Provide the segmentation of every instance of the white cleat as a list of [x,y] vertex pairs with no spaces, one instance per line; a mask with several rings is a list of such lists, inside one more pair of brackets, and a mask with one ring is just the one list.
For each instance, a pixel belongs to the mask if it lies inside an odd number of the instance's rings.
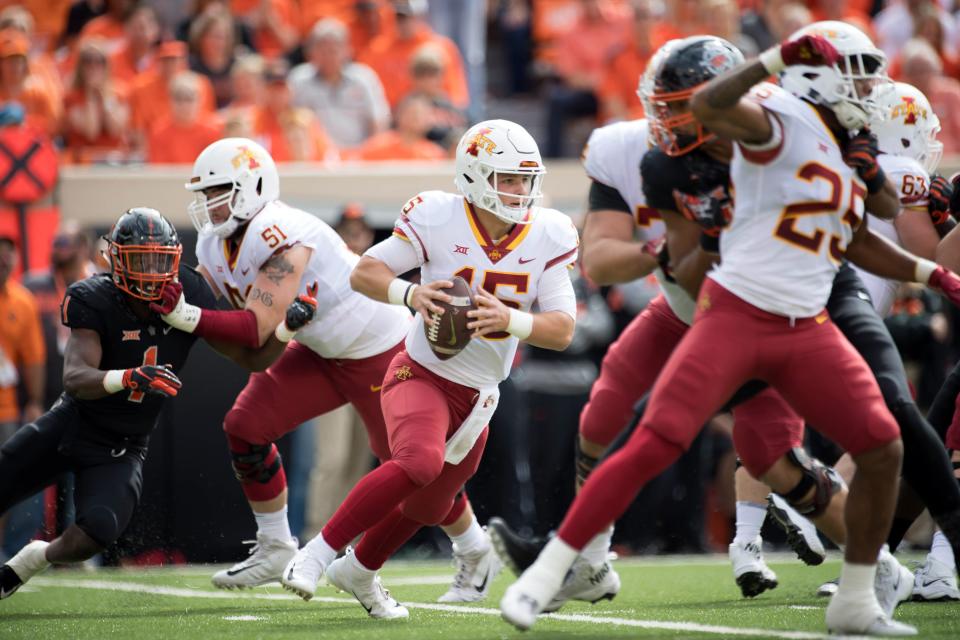
[[925,563],[916,570],[912,596],[913,601],[923,601],[927,602],[960,600],[960,592],[953,567],[946,564],[933,557],[928,555]]
[[0,600],[10,597],[24,584],[37,574],[49,567],[50,563],[46,560],[45,553],[49,543],[44,541],[32,541],[26,545],[4,565],[0,566]]
[[524,572],[506,591],[500,602],[501,615],[504,620],[521,630],[528,630],[535,622],[537,617],[544,609],[547,604],[551,603],[560,591],[566,578],[560,579],[551,578],[544,570],[535,563]]
[[899,563],[897,559],[884,548],[878,559],[876,576],[874,586],[878,602],[886,617],[891,618],[897,606],[902,602],[910,599],[913,591],[914,577],[911,571]]
[[786,533],[788,545],[793,549],[799,559],[808,565],[813,566],[821,564],[826,557],[826,551],[814,524],[809,520],[800,514],[781,497],[776,494],[769,494],[768,499],[768,513],[776,524]]
[[837,592],[839,584],[839,580],[838,578],[824,583],[819,586],[816,592],[816,596],[821,597],[831,597]]
[[754,597],[767,590],[776,588],[778,583],[776,574],[766,565],[762,555],[762,538],[758,536],[754,540],[745,544],[734,542],[729,545],[729,557],[732,564],[735,581],[740,588],[744,597]]
[[844,599],[841,594],[832,598],[826,610],[826,623],[830,634],[857,635],[888,637],[916,636],[918,632],[915,627],[895,621],[885,614],[875,600],[871,602],[864,602]]
[[458,553],[454,544],[453,560],[458,570],[448,591],[438,598],[438,602],[444,603],[467,602],[477,602],[485,599],[489,593],[491,585],[504,566],[491,543],[483,552],[467,555]]
[[318,582],[327,568],[324,562],[313,555],[308,545],[295,553],[283,569],[280,581],[283,588],[296,594],[307,602],[314,596]]
[[389,591],[383,587],[379,576],[374,572],[359,569],[355,565],[356,561],[352,553],[352,549],[348,547],[345,555],[331,563],[325,572],[329,584],[342,591],[352,594],[366,611],[370,617],[378,619],[390,619],[407,618],[409,614],[408,610],[395,599],[389,595]]
[[221,589],[250,588],[273,582],[279,581],[284,568],[297,551],[298,543],[297,539],[281,540],[271,538],[258,534],[257,539],[249,553],[249,557],[243,561],[234,565],[228,569],[217,572],[212,577],[212,584]]
[[565,579],[563,586],[553,599],[543,608],[543,612],[554,612],[560,609],[568,601],[575,600],[595,603],[605,599],[612,600],[619,592],[621,585],[620,577],[607,560],[598,566],[592,566],[581,558],[573,566]]

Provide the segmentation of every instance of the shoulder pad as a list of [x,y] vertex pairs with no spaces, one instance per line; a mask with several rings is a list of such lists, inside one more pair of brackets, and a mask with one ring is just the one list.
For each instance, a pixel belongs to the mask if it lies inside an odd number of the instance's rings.
[[594,129],[582,153],[582,161],[588,177],[609,186],[615,186],[620,168],[628,151],[648,148],[648,127],[645,119],[615,123]]
[[419,227],[440,226],[446,224],[455,211],[463,209],[464,199],[461,195],[440,191],[425,191],[408,200],[401,210],[399,221]]
[[78,299],[80,299],[92,306],[98,302],[106,302],[113,301],[117,294],[118,290],[114,284],[110,275],[106,273],[101,273],[76,282],[72,284],[67,288],[66,293]]
[[561,251],[573,249],[579,247],[579,234],[571,218],[563,212],[548,208],[540,208],[537,213],[536,221],[544,225],[546,235]]

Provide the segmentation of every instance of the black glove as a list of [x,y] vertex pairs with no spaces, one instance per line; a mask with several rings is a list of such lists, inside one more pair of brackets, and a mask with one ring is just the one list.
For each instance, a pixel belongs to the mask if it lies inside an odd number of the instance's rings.
[[939,235],[943,237],[956,226],[956,222],[951,216],[951,202],[955,197],[953,185],[942,176],[932,176],[928,193],[927,211]]
[[950,199],[950,210],[952,214],[960,214],[960,172],[952,176],[950,180],[952,188],[953,188]]
[[317,282],[307,288],[307,293],[299,296],[289,305],[286,311],[285,323],[288,329],[294,332],[298,331],[312,321],[316,312],[318,304],[315,297],[317,293],[318,287]]
[[175,397],[183,384],[169,368],[169,365],[142,365],[142,366],[125,370],[122,379],[123,386],[128,389],[168,397]]
[[847,165],[855,169],[867,187],[868,193],[873,194],[881,190],[886,179],[885,174],[877,159],[879,152],[877,137],[866,128],[851,138],[847,143],[844,155],[844,160]]
[[719,233],[727,226],[732,218],[733,203],[725,186],[720,185],[705,193],[699,194],[691,194],[674,191],[673,195],[675,200],[677,210],[686,218],[697,223],[703,231],[715,237],[719,237]]

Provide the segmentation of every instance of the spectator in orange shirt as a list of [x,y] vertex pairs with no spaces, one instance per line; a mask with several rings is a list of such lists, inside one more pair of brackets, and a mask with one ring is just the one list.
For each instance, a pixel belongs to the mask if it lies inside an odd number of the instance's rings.
[[85,24],[80,33],[79,40],[85,40],[89,38],[99,38],[103,40],[106,52],[109,56],[122,45],[125,34],[124,24],[129,13],[136,9],[136,3],[132,0],[105,0],[106,10],[104,14],[94,18]]
[[260,142],[277,162],[331,161],[338,159],[338,154],[313,112],[305,108],[293,107],[291,99],[291,91],[287,84],[287,64],[282,58],[268,64],[264,76],[266,88],[262,105],[255,110],[253,124],[254,138]]
[[96,41],[87,41],[80,45],[72,85],[65,98],[65,113],[63,135],[67,149],[67,157],[74,162],[83,163],[102,161],[108,159],[120,160],[127,149],[127,137],[130,113],[125,94],[113,84],[106,56]]
[[549,91],[547,107],[547,132],[546,157],[559,157],[565,153],[566,123],[572,117],[597,115],[599,106],[596,93],[606,66],[615,52],[624,47],[629,35],[629,16],[612,9],[610,4],[599,0],[581,0],[581,15],[570,31],[561,36],[557,44],[557,54],[555,62],[558,81]]
[[52,136],[58,133],[62,106],[41,78],[28,73],[27,57],[30,47],[29,41],[23,33],[14,29],[6,29],[0,32],[0,103],[17,102],[23,106],[28,124],[46,132]]
[[[167,41],[158,46],[154,68],[136,78],[129,89],[131,110],[132,147],[139,152],[144,149],[150,128],[170,114],[172,107],[172,103],[169,92],[170,83],[177,74],[187,69],[187,45],[179,41]],[[214,111],[215,106],[212,86],[207,78],[200,75],[201,109],[208,114]]]
[[[915,37],[923,39],[930,43],[941,59],[944,75],[955,78],[960,77],[960,65],[957,58],[945,45],[945,35],[939,13],[932,5],[919,10],[915,18]],[[901,75],[901,57],[899,53],[890,63],[888,72],[891,77],[899,79]]]
[[0,31],[10,28],[19,31],[25,35],[31,44],[31,49],[28,59],[30,74],[43,84],[47,93],[52,96],[55,101],[61,101],[64,92],[63,85],[56,63],[51,55],[43,48],[45,41],[42,35],[38,35],[34,28],[35,22],[33,17],[29,12],[19,5],[11,5],[0,11]]
[[409,72],[411,58],[422,45],[432,42],[443,53],[445,70],[444,87],[453,104],[459,108],[466,108],[470,103],[462,57],[455,44],[449,39],[434,32],[423,18],[427,8],[426,0],[393,0],[396,25],[395,33],[379,36],[373,40],[365,51],[359,53],[357,59],[375,70],[383,85],[388,102],[393,108],[410,90],[412,82]]
[[286,54],[296,47],[299,41],[300,24],[298,6],[294,0],[230,0],[230,13],[236,16],[252,30],[255,49],[267,58]]
[[124,36],[120,45],[109,57],[110,74],[113,81],[126,85],[136,76],[149,68],[153,64],[154,50],[160,35],[160,25],[155,8],[145,4],[137,4],[128,14],[124,23]]
[[38,52],[48,52],[54,50],[65,27],[72,0],[20,0],[15,4],[11,3],[8,8],[16,8],[25,12],[30,18],[31,22],[35,27],[32,39]]
[[429,43],[424,45],[416,52],[411,61],[411,75],[413,79],[413,87],[410,95],[418,95],[427,98],[431,103],[430,127],[426,135],[427,139],[447,149],[453,149],[468,124],[466,114],[451,103],[443,88],[444,60],[441,52]]
[[447,157],[443,148],[425,138],[429,130],[431,105],[428,98],[410,95],[399,103],[394,112],[395,128],[376,135],[370,139],[361,147],[348,157],[352,159],[367,161],[412,160],[441,160]]
[[192,163],[202,150],[222,136],[222,126],[216,116],[203,110],[201,103],[201,76],[193,72],[183,71],[176,75],[171,82],[169,91],[172,102],[171,113],[151,129],[148,144],[148,162],[156,164]]
[[940,119],[941,130],[937,138],[944,146],[944,155],[960,153],[960,83],[956,79],[943,76],[941,59],[931,45],[926,40],[915,38],[908,41],[902,48],[901,53],[902,77],[903,81],[913,85],[926,95],[934,111]]
[[351,16],[347,18],[346,23],[350,36],[351,51],[358,52],[365,51],[372,41],[381,36],[388,36],[394,33],[395,27],[395,16],[392,6],[383,0],[355,0]]
[[221,108],[230,102],[232,89],[230,75],[235,59],[236,34],[232,17],[223,5],[211,5],[208,10],[199,15],[192,24],[189,33],[189,43],[190,47],[189,66],[191,70],[207,77],[213,85],[217,108]]

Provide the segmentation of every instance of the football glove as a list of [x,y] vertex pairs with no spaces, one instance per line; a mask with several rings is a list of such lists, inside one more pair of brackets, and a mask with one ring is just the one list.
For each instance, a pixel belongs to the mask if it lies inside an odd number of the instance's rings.
[[825,38],[818,35],[805,35],[799,38],[781,43],[780,52],[784,65],[789,66],[797,65],[814,66],[831,66],[837,63],[841,57],[835,46]]
[[161,291],[161,299],[159,303],[155,302],[150,302],[150,309],[159,314],[164,321],[169,325],[184,332],[193,333],[198,325],[202,311],[200,307],[187,303],[183,294],[183,288],[181,283],[174,281],[165,284]]
[[950,207],[951,213],[956,214],[960,213],[960,172],[952,176],[950,180],[953,189],[950,200]]
[[169,365],[143,365],[139,367],[128,369],[123,372],[122,383],[124,388],[136,391],[167,397],[175,397],[182,386],[181,380],[170,370]]
[[885,173],[878,163],[877,157],[879,153],[878,142],[876,136],[868,130],[864,129],[851,138],[847,143],[844,155],[844,160],[848,166],[854,168],[867,187],[868,193],[873,194],[881,190],[886,179]]
[[316,298],[319,283],[315,282],[307,288],[306,293],[298,296],[288,307],[286,312],[285,321],[278,326],[275,332],[277,339],[284,343],[293,338],[294,334],[312,321],[315,315],[318,304]]
[[956,224],[951,215],[951,201],[955,198],[953,185],[942,176],[933,176],[928,191],[928,203],[927,207],[928,213],[940,237],[945,236]]
[[938,265],[936,269],[932,272],[928,281],[928,286],[938,289],[956,306],[960,307],[960,277],[944,267]]

